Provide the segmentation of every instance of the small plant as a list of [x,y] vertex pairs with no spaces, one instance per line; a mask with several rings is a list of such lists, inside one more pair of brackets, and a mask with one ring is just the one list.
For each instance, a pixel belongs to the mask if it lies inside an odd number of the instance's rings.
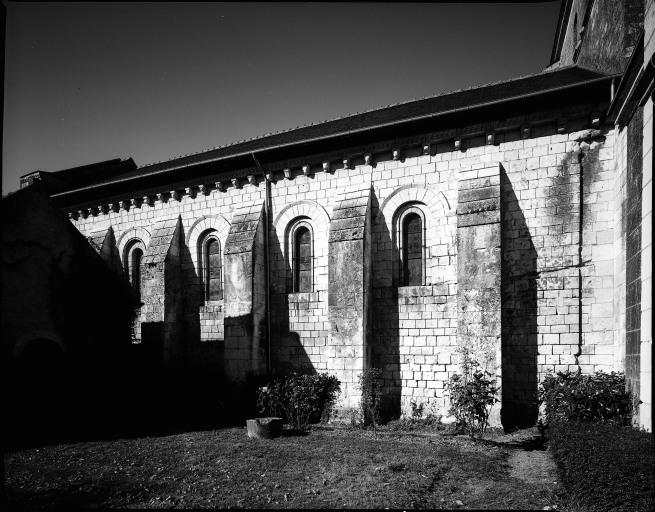
[[382,370],[375,368],[367,368],[359,375],[359,384],[362,392],[361,405],[361,409],[363,425],[376,427],[380,420],[380,406],[382,395],[381,378],[382,380]]
[[605,373],[600,371],[590,375],[583,375],[580,369],[576,372],[559,372],[555,375],[549,373],[540,385],[539,394],[539,401],[545,405],[545,416],[548,423],[559,420],[575,420],[602,423],[614,423],[622,425],[629,425],[632,417],[633,401],[631,394],[626,388],[625,375],[620,372]]
[[424,417],[418,418],[403,417],[391,421],[386,425],[389,431],[405,431],[424,430],[435,431],[444,430],[445,427],[440,423],[441,415],[437,415],[429,413]]
[[418,405],[416,401],[412,401],[410,402],[411,410],[411,416],[412,420],[417,421],[421,420],[423,416],[424,409],[424,405],[423,403],[419,404]]
[[278,416],[283,418],[296,429],[302,431],[306,430],[310,422],[327,421],[340,392],[340,383],[337,378],[326,373],[320,374],[301,374],[294,372],[289,375],[275,379],[257,391],[257,403],[259,410],[271,416]]
[[458,426],[465,429],[472,438],[477,434],[484,435],[488,425],[488,420],[493,404],[498,401],[496,388],[493,375],[481,368],[478,362],[472,359],[468,350],[464,350],[462,364],[463,373],[452,375],[447,385],[450,392],[451,413],[456,417]]

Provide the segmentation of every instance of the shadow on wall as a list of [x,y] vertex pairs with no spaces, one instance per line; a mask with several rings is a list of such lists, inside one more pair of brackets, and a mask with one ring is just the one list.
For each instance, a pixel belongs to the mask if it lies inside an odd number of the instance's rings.
[[392,235],[388,230],[386,220],[380,208],[376,195],[372,192],[371,197],[372,239],[373,249],[371,253],[372,275],[371,327],[371,332],[368,338],[371,347],[372,367],[381,369],[383,376],[383,393],[381,412],[384,418],[390,419],[400,417],[401,411],[400,348],[398,290],[392,271],[395,266],[393,260],[397,255],[393,248]]
[[502,310],[502,395],[501,421],[506,430],[534,425],[537,419],[538,409],[536,392],[538,384],[537,359],[538,347],[537,314],[537,254],[527,224],[511,182],[501,165],[500,179],[501,183],[501,220],[502,288],[501,292]]
[[295,371],[310,373],[316,373],[316,369],[312,363],[304,347],[301,342],[299,333],[290,330],[289,316],[291,307],[295,309],[295,315],[302,314],[302,304],[297,302],[289,303],[289,297],[291,269],[288,260],[284,256],[282,248],[285,241],[279,240],[275,229],[270,229],[269,233],[271,281],[271,374],[276,375],[283,375]]

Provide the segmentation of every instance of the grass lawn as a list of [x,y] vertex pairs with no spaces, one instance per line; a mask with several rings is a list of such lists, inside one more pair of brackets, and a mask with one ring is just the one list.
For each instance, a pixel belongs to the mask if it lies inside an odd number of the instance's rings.
[[166,436],[58,445],[24,450],[5,455],[5,484],[10,504],[32,508],[55,506],[92,506],[148,508],[190,507],[325,508],[415,508],[542,509],[555,503],[553,482],[538,482],[517,478],[508,460],[517,450],[486,443],[476,443],[466,438],[423,433],[372,432],[351,428],[316,427],[308,436],[287,436],[272,440],[247,439],[245,428],[230,428]]

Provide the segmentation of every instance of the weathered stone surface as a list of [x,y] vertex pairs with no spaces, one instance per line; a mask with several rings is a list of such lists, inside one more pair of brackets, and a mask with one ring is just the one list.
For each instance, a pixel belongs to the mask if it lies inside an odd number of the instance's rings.
[[[276,370],[338,371],[346,383],[354,383],[368,356],[359,341],[370,334],[373,365],[383,370],[385,395],[399,407],[394,410],[410,413],[412,401],[443,412],[448,410],[447,380],[458,369],[457,341],[488,350],[494,346],[499,323],[502,334],[503,406],[533,402],[539,379],[547,372],[581,368],[585,372],[630,368],[631,374],[643,373],[634,356],[650,338],[643,333],[636,343],[636,288],[625,281],[648,283],[650,198],[649,149],[644,138],[643,206],[639,217],[633,203],[637,181],[627,187],[627,132],[605,127],[599,132],[590,131],[592,107],[579,105],[495,120],[458,129],[446,127],[434,136],[447,142],[432,143],[433,154],[419,154],[421,146],[400,148],[405,159],[391,160],[391,149],[400,145],[380,143],[375,167],[363,166],[363,158],[352,156],[350,168],[305,176],[297,171],[308,159],[281,163],[276,173],[291,166],[294,170],[287,180],[280,179],[271,184],[272,219],[283,216],[282,225],[271,227],[273,365]],[[243,361],[261,360],[263,353],[249,343],[263,324],[251,304],[263,304],[260,276],[263,271],[259,218],[265,186],[219,190],[124,210],[112,209],[72,219],[74,224],[86,237],[111,225],[117,238],[136,227],[154,232],[160,220],[181,218],[186,233],[203,218],[220,216],[233,227],[229,244],[223,243],[223,280],[235,299],[218,306],[196,305],[201,322],[215,330],[228,373],[243,379],[249,371]],[[425,209],[425,284],[419,287],[398,286],[399,244],[395,214],[408,203]],[[313,286],[311,294],[291,293],[291,256],[286,228],[301,219],[313,228]],[[153,319],[164,317],[166,282],[162,271],[151,284],[154,296],[143,309]],[[462,133],[486,133],[495,132],[494,146],[462,135],[462,151],[453,151],[452,139]],[[641,333],[646,332],[651,314],[649,292],[641,294]],[[186,305],[192,302],[194,263],[180,293]],[[163,237],[155,237],[150,246],[167,252],[175,226]],[[458,299],[466,306],[467,321],[459,323]],[[630,357],[626,363],[626,326],[631,325]],[[373,220],[368,237],[362,214],[369,210]],[[645,137],[652,124],[652,112],[644,112]],[[500,222],[500,243],[487,237]],[[329,245],[340,246],[341,257],[328,255]],[[638,217],[643,218],[641,244],[637,244]],[[473,212],[490,199],[495,209]],[[329,291],[334,280],[353,284]],[[369,290],[364,280],[371,275],[370,296],[355,290]],[[502,273],[496,272],[501,245]],[[631,237],[625,236],[628,220],[632,221]],[[359,192],[372,186],[371,199]],[[504,177],[492,166],[502,162]],[[640,276],[636,257],[642,251]],[[371,262],[365,265],[370,243]],[[231,309],[228,320],[219,316]],[[563,132],[559,120],[567,119]]]
[[[501,243],[500,216],[498,211],[475,213],[467,213],[466,204],[481,203],[477,201],[473,203],[465,203],[461,213],[458,205],[458,226],[457,249],[458,254],[457,341],[459,346],[470,351],[472,358],[479,363],[497,379],[497,384],[500,389],[501,367]],[[499,408],[495,408],[490,419],[492,425],[500,425]],[[484,204],[499,205],[500,196],[483,200]],[[477,190],[464,181],[460,183],[460,188],[468,191]],[[486,190],[493,190],[500,195],[500,187],[493,187]],[[495,214],[491,218],[482,214]],[[500,169],[496,167],[495,172],[500,173]]]
[[[336,374],[340,380],[343,395],[342,406],[353,409],[359,405],[360,392],[357,388],[358,375],[365,369],[367,354],[367,324],[369,292],[370,244],[368,232],[370,224],[370,215],[369,211],[370,191],[364,188],[358,197],[344,198],[335,206],[333,216],[339,218],[338,212],[343,209],[348,210],[350,215],[357,210],[361,216],[331,222],[328,250],[328,312],[330,327],[328,346],[332,366],[337,369]],[[350,229],[354,225],[364,226],[359,230]]]
[[224,300],[224,323],[225,374],[231,381],[242,382],[253,376],[261,375],[266,371],[267,351],[264,327],[265,313],[264,227],[262,217],[264,205],[256,204],[236,212],[227,239],[224,254],[225,277]]

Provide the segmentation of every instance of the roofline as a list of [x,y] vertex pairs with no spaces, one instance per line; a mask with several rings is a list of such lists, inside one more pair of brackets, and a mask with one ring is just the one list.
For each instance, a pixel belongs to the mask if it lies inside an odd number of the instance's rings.
[[540,90],[535,92],[508,97],[476,104],[469,106],[456,108],[373,125],[339,132],[327,135],[317,136],[255,149],[248,150],[186,164],[169,167],[136,176],[125,177],[110,181],[91,185],[55,194],[51,197],[63,197],[78,192],[86,191],[133,180],[133,179],[159,175],[185,168],[227,160],[277,149],[339,137],[412,122],[470,111],[513,101],[518,101],[568,89],[589,85],[610,80],[619,75],[608,75],[592,79]]
[[564,25],[564,20],[569,18],[572,6],[573,0],[562,0],[558,19],[558,23],[555,34],[555,39],[553,43],[553,48],[551,53],[550,64],[551,65],[558,61],[560,57],[566,28]]

